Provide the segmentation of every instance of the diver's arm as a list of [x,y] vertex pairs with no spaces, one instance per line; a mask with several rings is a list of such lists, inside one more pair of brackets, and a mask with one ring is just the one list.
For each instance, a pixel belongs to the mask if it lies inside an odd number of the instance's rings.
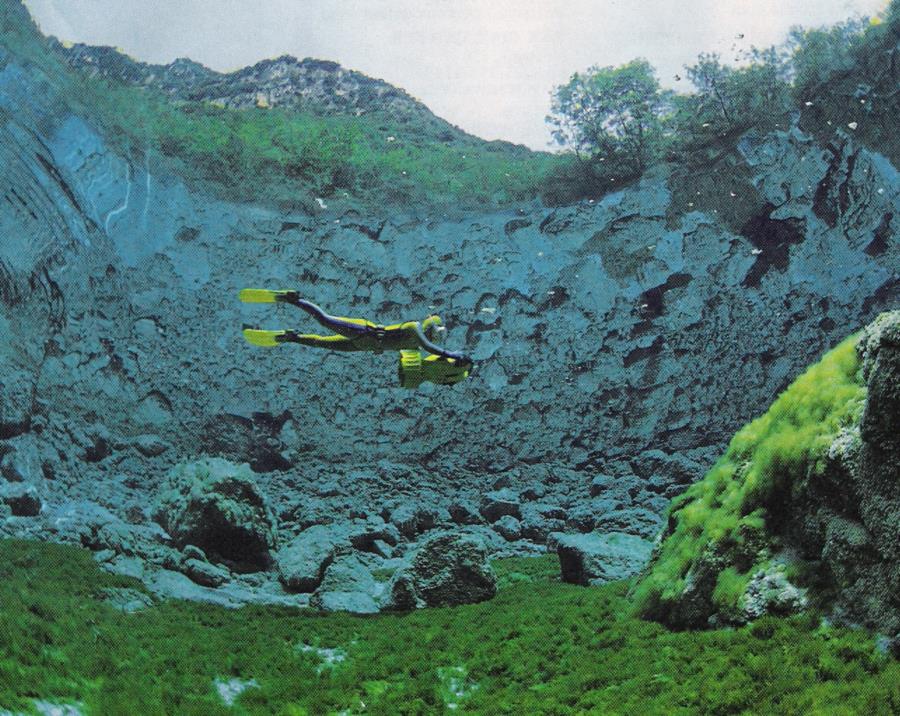
[[472,360],[463,353],[449,351],[438,346],[429,340],[424,334],[420,325],[416,323],[413,330],[414,330],[419,343],[422,348],[430,353],[446,358],[451,358],[462,364],[472,364]]

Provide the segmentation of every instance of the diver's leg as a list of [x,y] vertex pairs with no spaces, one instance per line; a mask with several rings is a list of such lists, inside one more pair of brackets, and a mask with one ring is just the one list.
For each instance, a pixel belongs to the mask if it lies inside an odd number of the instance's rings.
[[339,335],[327,336],[322,336],[314,334],[300,334],[291,330],[286,330],[280,337],[276,338],[276,342],[281,343],[296,343],[302,345],[341,351],[358,351],[362,349],[357,346],[354,341],[347,337]]
[[374,336],[380,333],[384,328],[363,319],[358,319],[338,317],[327,314],[319,307],[311,302],[301,298],[292,291],[279,300],[296,306],[311,316],[323,326],[342,336],[349,338],[357,338],[363,336]]
[[268,347],[273,347],[285,343],[295,343],[303,345],[341,351],[352,351],[361,350],[352,339],[340,335],[328,336],[322,336],[311,334],[302,334],[293,330],[267,330],[244,327],[243,334],[246,340],[253,345]]

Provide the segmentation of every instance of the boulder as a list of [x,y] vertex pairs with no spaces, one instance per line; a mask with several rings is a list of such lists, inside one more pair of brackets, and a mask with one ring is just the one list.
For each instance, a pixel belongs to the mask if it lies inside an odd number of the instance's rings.
[[525,504],[522,509],[521,532],[521,537],[540,543],[544,543],[551,532],[564,530],[567,512],[559,506],[540,503]]
[[399,531],[402,535],[410,539],[421,533],[436,527],[441,523],[449,521],[449,513],[445,510],[439,508],[422,506],[409,502],[404,502],[395,508],[390,514],[390,521]]
[[504,516],[511,516],[517,519],[521,518],[521,509],[518,495],[512,490],[508,488],[501,489],[486,493],[481,502],[480,509],[480,513],[487,521],[491,523],[495,522]]
[[625,579],[638,573],[645,565],[651,554],[652,544],[648,541],[634,535],[623,533],[610,533],[602,534],[593,533],[589,534],[553,535],[560,563],[562,581],[571,583],[586,585],[595,585],[616,580]]
[[189,558],[184,561],[182,567],[183,571],[191,580],[200,585],[208,587],[217,587],[227,582],[231,578],[228,570],[218,565],[214,565],[204,560],[193,558]]
[[472,525],[482,523],[483,519],[479,513],[477,505],[471,501],[463,500],[451,503],[449,507],[449,511],[452,521],[458,525]]
[[447,606],[479,602],[492,598],[496,592],[496,577],[488,561],[488,551],[483,540],[475,534],[459,533],[442,533],[426,540],[415,553],[409,565],[396,571],[388,586],[387,608],[403,610],[426,606]]
[[611,531],[627,533],[648,539],[653,539],[660,529],[662,522],[660,515],[647,509],[638,507],[630,509],[621,509],[597,515],[594,528],[598,531]]
[[338,554],[325,571],[321,582],[310,600],[310,606],[325,611],[347,611],[357,613],[375,613],[379,611],[379,597],[384,588],[374,578],[368,566],[359,555],[351,553]]
[[160,492],[154,512],[155,519],[168,531],[177,546],[193,544],[204,550],[212,559],[225,562],[238,571],[255,571],[266,569],[271,563],[270,550],[276,546],[275,519],[265,497],[259,489],[248,466],[235,464],[221,458],[208,458],[178,466],[170,472]]
[[333,525],[315,525],[302,532],[287,544],[281,547],[275,555],[275,559],[280,581],[287,590],[302,592],[312,592],[318,587],[322,580],[326,569],[331,562],[335,552],[340,547],[348,542],[348,529]]
[[502,537],[508,541],[513,541],[519,539],[522,534],[521,524],[519,520],[509,515],[505,515],[493,524],[493,529],[499,533]]

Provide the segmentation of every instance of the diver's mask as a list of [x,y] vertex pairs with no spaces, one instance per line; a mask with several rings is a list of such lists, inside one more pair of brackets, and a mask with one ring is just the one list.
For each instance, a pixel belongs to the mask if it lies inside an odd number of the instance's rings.
[[424,358],[419,350],[400,350],[399,373],[400,385],[405,388],[415,389],[425,382],[431,382],[442,385],[453,385],[468,377],[472,367],[472,363],[466,359],[448,358],[435,355],[428,355]]

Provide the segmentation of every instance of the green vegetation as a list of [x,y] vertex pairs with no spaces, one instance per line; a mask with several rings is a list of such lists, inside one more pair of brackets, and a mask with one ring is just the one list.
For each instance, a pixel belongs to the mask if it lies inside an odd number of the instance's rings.
[[[660,158],[686,167],[693,178],[699,164],[713,162],[734,148],[735,139],[746,130],[787,127],[790,111],[801,110],[801,125],[825,141],[855,122],[854,136],[900,164],[900,143],[893,128],[898,107],[900,0],[894,0],[879,22],[851,21],[828,29],[796,29],[782,48],[750,49],[741,68],[725,65],[717,54],[703,54],[685,71],[695,90],[690,95],[661,90],[651,66],[643,59],[618,67],[593,67],[556,89],[549,122],[559,143],[573,152],[555,156],[500,142],[486,142],[459,133],[442,140],[415,119],[405,123],[387,115],[323,116],[275,108],[235,110],[192,102],[177,103],[152,90],[91,79],[64,66],[16,3],[6,3],[0,16],[1,43],[18,58],[37,65],[66,103],[96,123],[108,139],[137,161],[175,170],[190,183],[232,200],[251,198],[287,209],[318,210],[315,197],[352,206],[494,207],[539,198],[549,204],[563,204],[603,194],[633,180]],[[694,193],[675,203],[682,210],[713,208]],[[757,206],[750,200],[738,208],[733,224]],[[753,187],[737,175],[731,183],[749,195]],[[717,188],[729,183],[729,177],[715,176],[710,183]]]
[[896,119],[900,106],[900,0],[893,0],[884,14],[873,22],[850,21],[828,28],[795,31],[792,36],[793,64],[796,75],[793,86],[794,103],[802,110],[800,126],[824,143],[834,137],[835,130],[839,128],[863,144],[885,155],[896,165],[900,165],[900,139],[896,130]]
[[[0,705],[5,709],[27,710],[37,698],[63,703],[82,702],[87,714],[318,714],[337,713],[406,714],[460,713],[503,714],[644,713],[648,714],[729,713],[896,713],[900,707],[900,664],[878,653],[869,632],[823,627],[815,614],[783,619],[765,617],[745,629],[679,633],[629,616],[626,582],[588,589],[549,580],[553,557],[494,562],[503,587],[496,598],[483,604],[370,617],[257,607],[236,610],[172,601],[127,615],[100,600],[104,589],[141,586],[135,581],[102,573],[85,550],[49,544],[8,540],[0,543]],[[231,680],[256,681],[226,708],[213,684]]]
[[659,618],[669,611],[685,588],[688,572],[698,561],[716,555],[727,556],[726,563],[736,564],[740,569],[725,569],[719,574],[712,600],[721,608],[734,607],[751,573],[765,565],[758,561],[765,550],[768,532],[779,533],[785,509],[789,509],[792,493],[812,473],[819,471],[821,458],[839,431],[860,417],[866,391],[859,375],[859,364],[855,348],[858,336],[852,335],[799,377],[772,405],[767,412],[734,435],[724,456],[712,468],[703,479],[670,504],[668,534],[650,572],[635,589],[636,609],[643,615]]
[[579,155],[586,153],[592,167],[599,171],[598,163],[602,160],[621,165],[625,175],[639,175],[659,153],[662,135],[663,115],[671,94],[661,92],[652,65],[640,58],[618,68],[608,67],[592,67],[585,73],[575,73],[567,84],[556,89],[548,122],[554,127],[553,136],[559,144],[570,147]]
[[503,142],[486,142],[460,133],[444,142],[431,138],[432,130],[376,113],[359,116],[322,116],[277,108],[227,109],[208,103],[174,102],[155,90],[91,78],[64,65],[30,21],[26,11],[16,3],[5,3],[0,12],[0,46],[9,49],[13,56],[38,68],[63,102],[95,125],[114,146],[137,162],[152,162],[174,171],[190,183],[229,199],[248,199],[276,204],[284,208],[318,209],[315,197],[368,205],[481,206],[527,201],[539,197],[550,169],[566,165],[567,159]]
[[[759,207],[752,184],[745,177],[746,170],[734,152],[737,138],[749,129],[764,131],[790,126],[792,112],[800,111],[800,127],[815,134],[823,144],[832,140],[839,129],[890,158],[895,164],[900,163],[900,142],[894,127],[900,106],[900,49],[900,0],[894,0],[879,18],[851,20],[829,28],[795,28],[782,47],[752,48],[742,54],[740,67],[727,66],[716,53],[701,53],[696,63],[684,70],[695,90],[689,94],[675,94],[659,87],[652,67],[640,59],[619,67],[593,67],[555,89],[550,123],[558,144],[574,152],[578,160],[570,170],[570,181],[582,184],[568,189],[572,196],[590,196],[635,177],[656,160],[664,158],[684,172],[670,182],[674,192],[686,194],[672,203],[680,213],[696,208],[736,214],[724,219],[736,231],[747,213]],[[718,188],[713,194],[721,197],[723,185],[748,201],[720,203],[709,199],[703,182]],[[707,171],[725,159],[722,171]]]

